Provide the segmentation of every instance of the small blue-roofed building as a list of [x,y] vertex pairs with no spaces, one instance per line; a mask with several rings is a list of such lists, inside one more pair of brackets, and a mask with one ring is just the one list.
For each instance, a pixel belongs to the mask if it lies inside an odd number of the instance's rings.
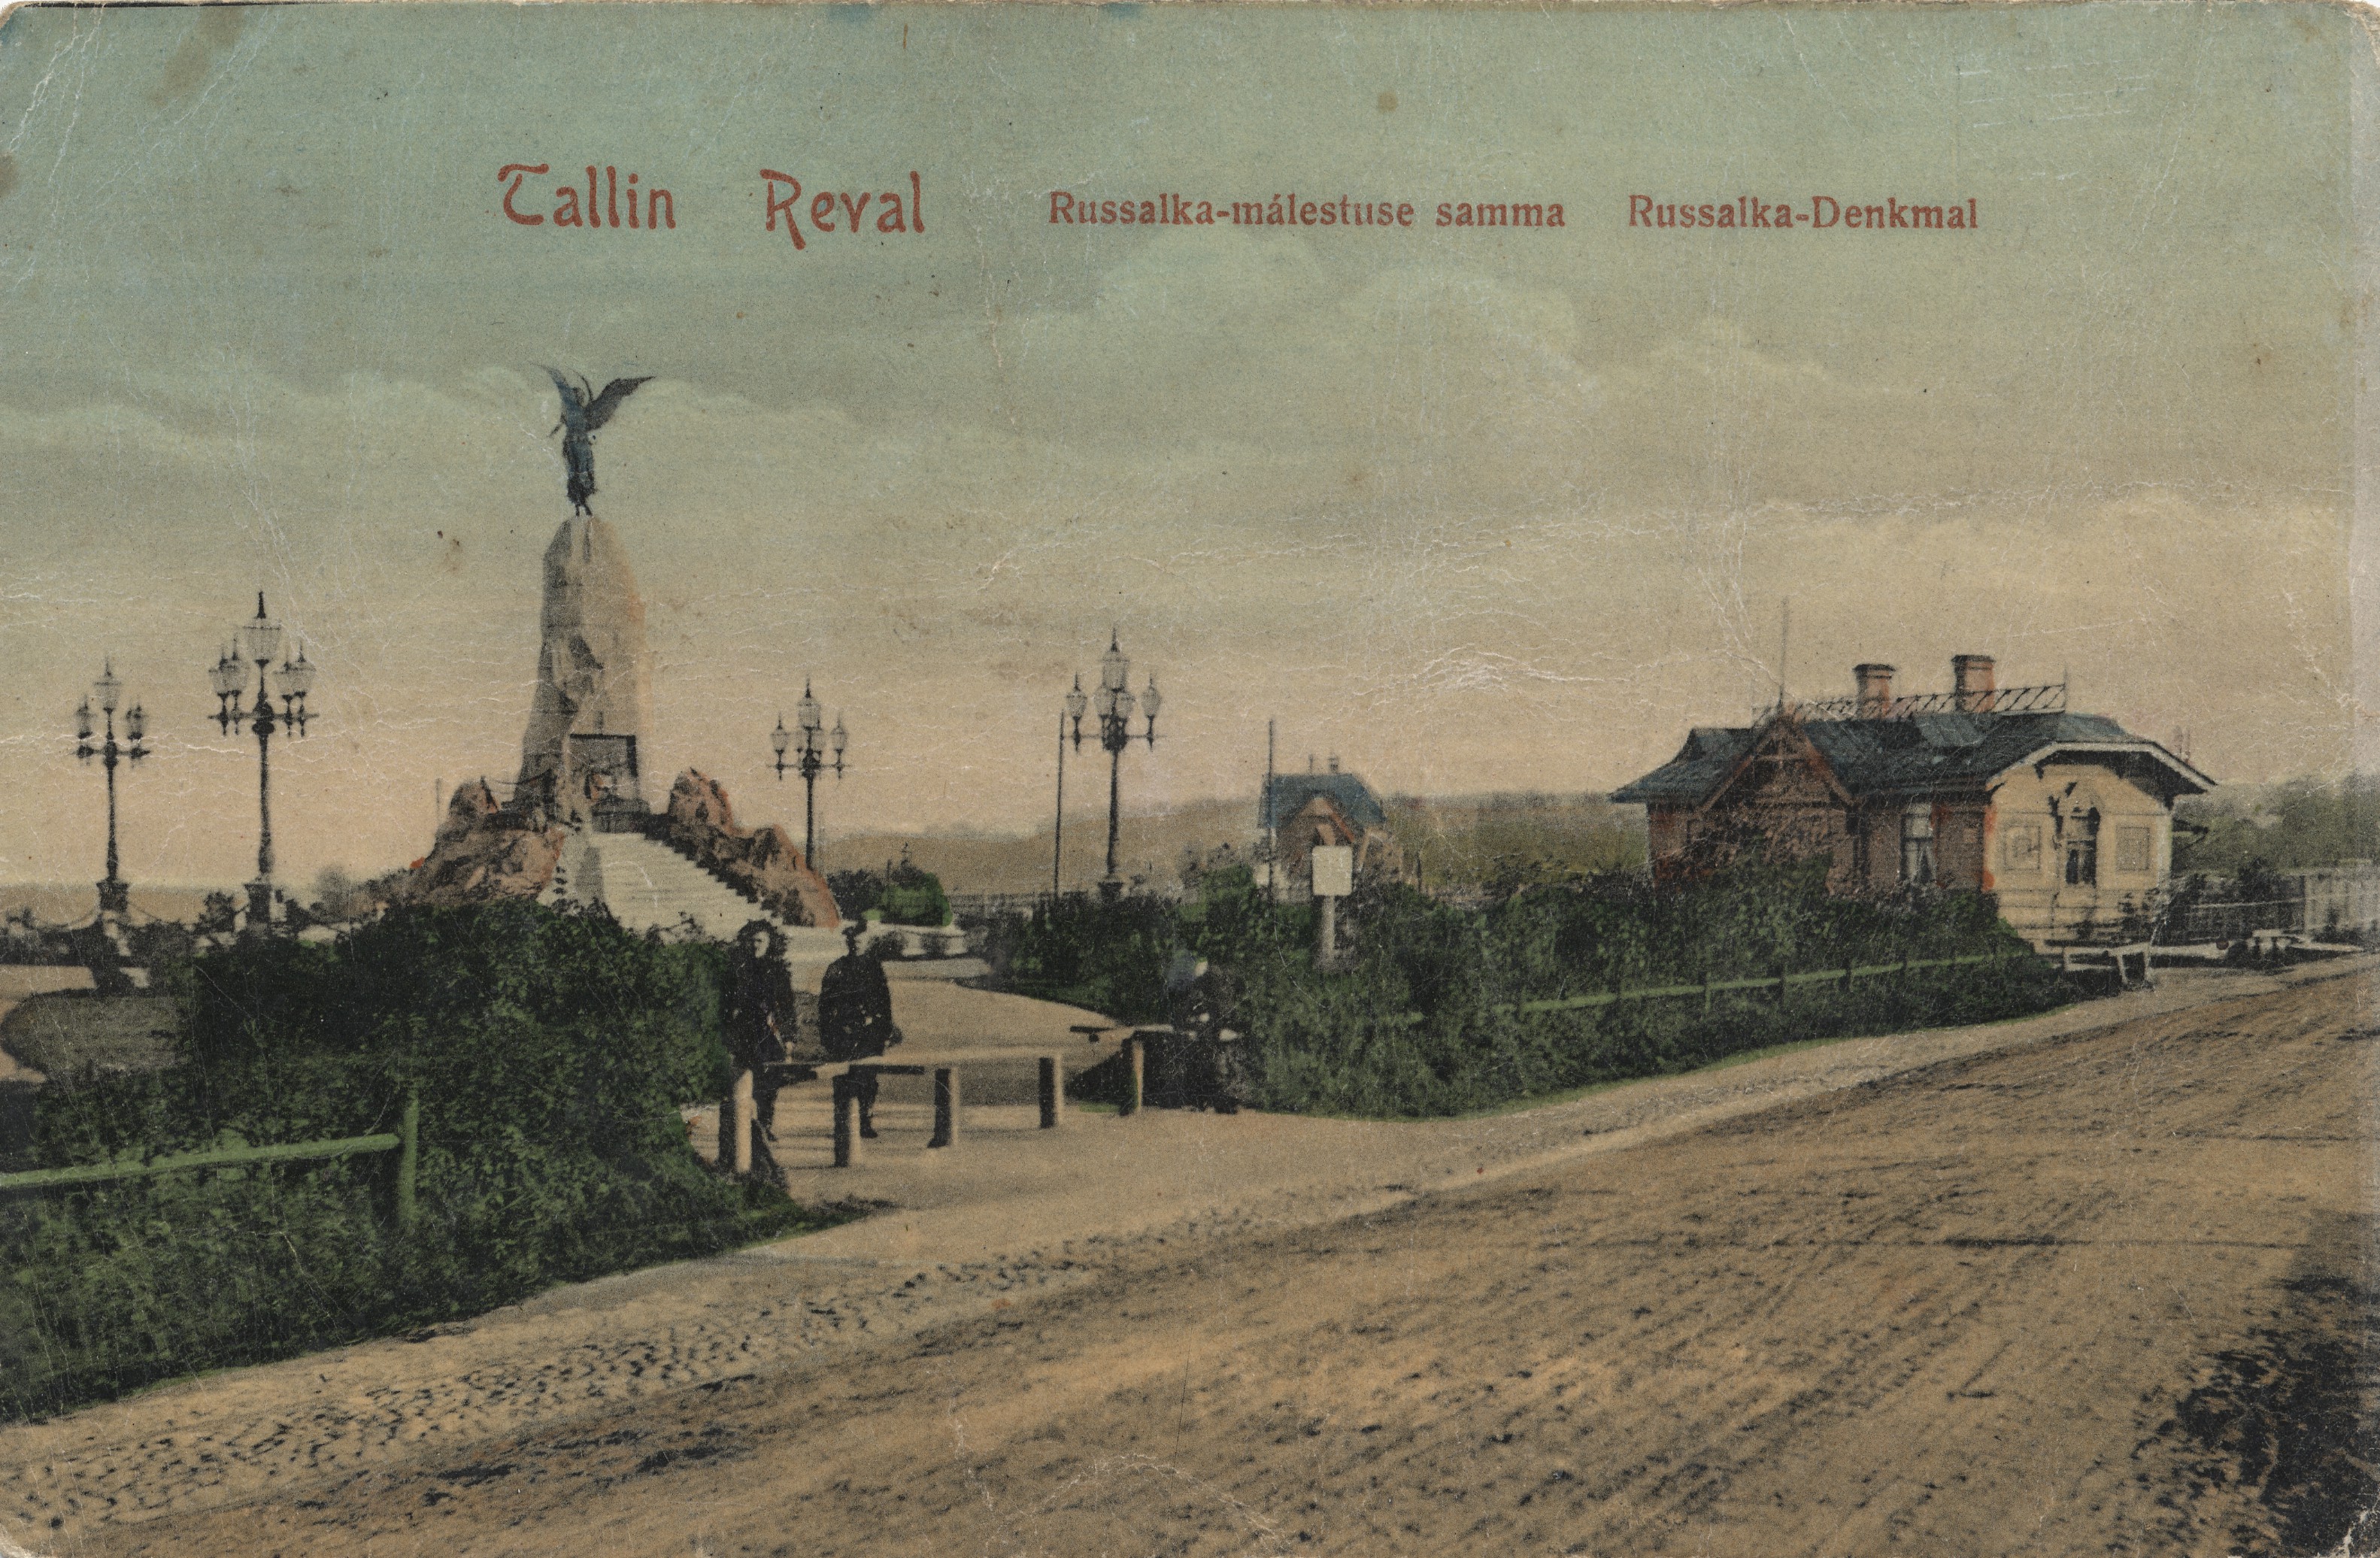
[[1379,798],[1358,775],[1342,771],[1335,756],[1325,772],[1273,775],[1259,802],[1259,834],[1271,841],[1276,856],[1273,863],[1279,887],[1294,896],[1310,892],[1310,855],[1317,845],[1352,846],[1357,878],[1402,875],[1403,867],[1401,848],[1386,826],[1386,810]]
[[1861,894],[1913,885],[1997,894],[2003,919],[2040,944],[2113,938],[2154,904],[2170,874],[2173,801],[2215,783],[2182,758],[2101,716],[2068,711],[2064,684],[1999,689],[1988,656],[1956,656],[1951,692],[1895,698],[1890,665],[1855,666],[1856,694],[1845,700],[1780,706],[1751,727],[1694,727],[1675,758],[1614,794],[1613,800],[1645,806],[1653,871],[1664,882],[1692,879],[1750,851],[1767,860],[1828,856],[1830,889]]

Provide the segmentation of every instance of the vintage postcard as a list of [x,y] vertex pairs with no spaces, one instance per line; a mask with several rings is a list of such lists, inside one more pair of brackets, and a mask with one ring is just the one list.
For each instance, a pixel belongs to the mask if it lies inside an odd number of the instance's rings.
[[1138,1554],[2340,1555],[2380,1552],[2373,1141],[2380,890],[2372,558],[2375,51],[2370,11],[2285,3],[1511,7],[977,5],[18,5],[0,34],[0,1554]]

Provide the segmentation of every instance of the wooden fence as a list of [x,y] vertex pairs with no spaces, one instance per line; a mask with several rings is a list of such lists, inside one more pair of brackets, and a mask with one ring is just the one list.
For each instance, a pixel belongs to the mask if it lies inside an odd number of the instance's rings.
[[[1779,1005],[1787,1004],[1793,985],[1829,984],[1847,990],[1855,980],[1881,977],[1904,977],[1919,970],[1996,963],[2018,954],[1997,952],[1938,959],[1905,959],[1888,964],[1850,965],[1795,972],[1780,969],[1774,975],[1684,984],[1617,990],[1559,999],[1528,1001],[1494,1007],[1500,1016],[1516,1013],[1527,1015],[1597,1007],[1624,1001],[1700,997],[1706,1010],[1715,996],[1738,992],[1773,992]],[[1421,1020],[1419,1014],[1409,1014],[1410,1020]]]
[[961,925],[981,923],[1004,915],[1031,916],[1037,909],[1058,901],[1058,895],[1043,891],[1024,893],[950,893],[947,897],[953,921]]
[[233,1167],[269,1162],[324,1160],[394,1150],[399,1153],[395,1173],[394,1209],[397,1225],[407,1228],[415,1221],[419,1152],[419,1094],[408,1090],[396,1133],[164,1155],[143,1161],[75,1165],[0,1175],[0,1194],[44,1190],[189,1170]]

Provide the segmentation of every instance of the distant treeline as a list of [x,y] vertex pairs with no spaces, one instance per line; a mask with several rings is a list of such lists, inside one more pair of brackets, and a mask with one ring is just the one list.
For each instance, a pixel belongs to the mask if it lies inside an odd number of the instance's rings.
[[[1642,810],[1611,805],[1597,795],[1513,792],[1448,797],[1384,798],[1387,825],[1418,880],[1431,888],[1508,887],[1641,868],[1646,855]],[[868,867],[905,856],[954,894],[1047,892],[1051,881],[1053,832],[1046,825],[1030,835],[873,834],[830,840],[821,849],[832,871]],[[1244,860],[1257,837],[1257,806],[1251,799],[1196,801],[1159,815],[1126,815],[1121,820],[1120,869],[1140,893],[1172,893],[1214,860],[1225,844]],[[1068,891],[1087,890],[1104,867],[1105,814],[1069,812],[1062,882]]]
[[2174,868],[2177,876],[2296,870],[2337,866],[2348,860],[2380,860],[2380,774],[2356,774],[2336,781],[2299,780],[2262,786],[2220,786],[2206,796],[2185,797],[2177,804]]
[[1559,882],[1641,869],[1646,859],[1646,831],[1642,809],[1614,806],[1598,795],[1516,792],[1457,797],[1395,797],[1385,804],[1389,828],[1402,848],[1409,870],[1423,887],[1475,887],[1503,895],[1519,887]]

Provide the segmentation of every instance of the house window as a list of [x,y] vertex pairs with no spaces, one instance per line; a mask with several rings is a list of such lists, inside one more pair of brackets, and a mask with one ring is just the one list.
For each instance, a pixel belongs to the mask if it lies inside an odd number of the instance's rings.
[[2116,830],[2116,870],[2120,872],[2145,873],[2151,871],[2151,830],[2143,826],[2122,826]]
[[2010,823],[2004,835],[2003,851],[2004,870],[2010,874],[2038,874],[2042,866],[2042,831],[2038,822],[2027,821]]
[[2064,877],[2066,884],[2071,886],[2095,886],[2098,874],[2097,844],[2100,818],[2095,808],[2082,812],[2070,819],[2065,842]]
[[1906,884],[1929,885],[1935,880],[1933,809],[1929,802],[1909,806],[1903,812],[1901,829],[1901,881]]

